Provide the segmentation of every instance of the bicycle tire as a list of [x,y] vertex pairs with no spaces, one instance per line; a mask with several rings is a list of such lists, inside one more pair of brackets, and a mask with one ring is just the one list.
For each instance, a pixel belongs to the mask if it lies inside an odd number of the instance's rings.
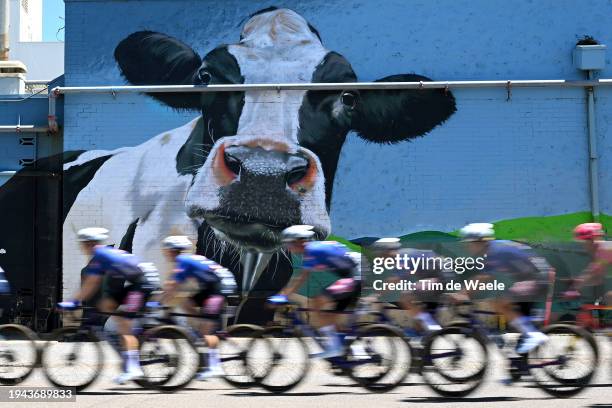
[[[43,372],[48,381],[56,387],[74,387],[77,392],[81,391],[91,385],[98,377],[104,366],[103,353],[99,338],[90,331],[79,327],[64,327],[53,332],[50,339],[45,345],[41,354],[41,363]],[[52,371],[52,368],[47,361],[47,357],[54,357],[59,355],[59,351],[55,351],[52,347],[61,343],[74,342],[90,343],[94,345],[94,352],[96,360],[93,365],[94,369],[92,377],[76,383],[71,383],[58,379]],[[68,357],[69,360],[73,359],[74,350]],[[83,371],[77,370],[80,376]]]
[[[406,378],[412,365],[413,353],[412,348],[405,338],[403,333],[398,329],[392,326],[384,324],[370,324],[359,329],[356,337],[348,344],[346,358],[347,362],[356,362],[370,358],[375,362],[374,356],[380,357],[380,352],[372,350],[364,339],[375,337],[381,337],[390,340],[387,343],[391,351],[389,356],[380,360],[390,362],[390,366],[385,366],[383,370],[373,376],[364,377],[357,375],[358,367],[366,364],[365,360],[362,365],[359,363],[346,370],[347,375],[358,384],[368,390],[374,392],[387,392],[397,387]],[[352,355],[353,351],[352,346],[361,341],[366,342],[366,347],[361,346],[367,354],[367,358]],[[407,357],[407,362],[402,362],[398,357],[400,354],[400,347],[404,349]],[[390,374],[396,369],[398,373],[390,378]]]
[[[266,362],[267,366],[262,374],[252,374],[256,384],[265,390],[276,394],[280,394],[288,391],[294,388],[303,381],[309,371],[310,365],[310,360],[308,348],[300,332],[282,327],[265,328],[260,339],[253,339],[253,342],[262,340],[266,347],[266,351],[270,357]],[[276,383],[276,378],[286,379],[290,377],[277,374],[278,368],[287,363],[291,368],[290,372],[297,373],[297,376],[284,383]],[[293,346],[299,354],[297,362],[292,364],[289,358],[289,348],[288,341],[293,342]],[[247,364],[251,367],[258,364],[253,363],[251,351],[255,347],[250,347],[250,351],[247,355]]]
[[[224,374],[223,379],[229,384],[237,388],[252,388],[258,384],[253,377],[253,368],[248,367],[247,356],[249,348],[253,346],[253,339],[261,338],[264,329],[259,326],[247,324],[238,324],[228,327],[226,331],[227,336],[221,339],[219,353]],[[238,350],[239,364],[232,364],[237,358],[227,349],[231,346]],[[247,338],[252,340],[247,341],[243,348],[235,338]]]
[[[478,332],[462,324],[446,327],[429,335],[424,342],[423,355],[423,366],[422,374],[423,378],[430,388],[440,396],[456,398],[463,397],[472,393],[483,384],[488,368],[489,360],[487,344],[487,340]],[[462,376],[451,375],[443,370],[434,361],[435,350],[433,350],[434,342],[439,338],[448,335],[457,335],[472,339],[479,348],[478,354],[482,355],[482,364],[475,372],[468,375]],[[463,345],[468,344],[467,341],[462,341]],[[442,382],[437,382],[441,379]],[[442,383],[445,381],[449,383]]]
[[[26,380],[31,375],[39,360],[39,351],[36,342],[38,338],[34,332],[25,326],[14,324],[7,324],[3,325],[0,325],[0,341],[7,339],[11,339],[5,341],[16,340],[21,342],[26,341],[20,345],[25,345],[28,349],[32,350],[33,358],[31,362],[27,362],[24,367],[26,370],[15,377],[7,377],[5,371],[0,369],[0,384],[5,385],[16,385]],[[10,356],[6,354],[7,350],[2,349],[0,352],[0,367],[4,368],[3,361]],[[22,355],[22,353],[12,353],[11,351],[10,358],[12,359],[14,354]]]
[[[143,383],[145,387],[165,392],[174,392],[186,387],[194,378],[197,372],[199,366],[199,362],[197,350],[189,335],[183,328],[172,325],[163,325],[145,331],[140,339],[141,363],[145,376]],[[167,345],[170,344],[177,350],[181,349],[179,342],[187,347],[187,350],[180,351],[167,357],[170,368],[175,368],[169,376],[153,380],[151,375],[147,373],[148,360],[144,359],[143,349],[147,343],[152,340],[157,342],[159,339],[170,340],[163,343]],[[193,356],[195,362],[190,370],[187,362],[189,350],[193,351]],[[177,369],[186,368],[186,371],[182,379],[176,380],[178,373]],[[156,353],[155,357],[159,357]]]
[[[590,365],[591,369],[584,375],[574,378],[564,378],[557,375],[551,367],[555,367],[555,365],[543,367],[539,369],[531,369],[530,371],[536,383],[543,391],[552,396],[559,398],[566,398],[574,396],[583,391],[591,382],[596,372],[597,362],[599,359],[599,350],[594,337],[591,333],[581,327],[565,324],[554,324],[544,328],[542,332],[550,337],[554,334],[561,334],[577,336],[585,341],[592,351],[594,359],[594,364]],[[542,349],[542,346],[532,350],[529,354],[529,359],[542,359],[538,354]],[[550,379],[555,383],[547,383]]]

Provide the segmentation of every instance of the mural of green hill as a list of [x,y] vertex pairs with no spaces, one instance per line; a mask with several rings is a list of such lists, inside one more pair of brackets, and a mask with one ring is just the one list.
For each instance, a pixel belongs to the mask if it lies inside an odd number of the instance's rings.
[[[534,242],[572,241],[572,231],[577,224],[588,222],[592,222],[592,216],[590,212],[578,212],[576,213],[555,216],[537,217],[528,217],[494,222],[496,234],[497,238]],[[612,216],[601,214],[600,221],[608,231],[612,225]],[[453,235],[459,232],[454,230]]]

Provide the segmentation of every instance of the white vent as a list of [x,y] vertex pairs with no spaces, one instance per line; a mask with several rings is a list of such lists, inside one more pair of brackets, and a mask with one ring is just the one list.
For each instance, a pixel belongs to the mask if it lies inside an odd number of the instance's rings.
[[26,13],[28,13],[28,0],[21,0],[21,4]]

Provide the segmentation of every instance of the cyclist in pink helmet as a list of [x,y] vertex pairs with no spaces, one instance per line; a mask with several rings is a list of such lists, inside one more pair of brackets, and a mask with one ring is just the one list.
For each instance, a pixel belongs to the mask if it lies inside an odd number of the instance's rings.
[[607,305],[612,304],[612,241],[604,241],[605,233],[602,224],[598,223],[584,223],[577,226],[574,230],[574,236],[576,240],[583,241],[585,249],[591,258],[591,261],[581,276],[574,280],[572,287],[566,292],[566,296],[571,297],[576,297],[580,296],[580,289],[587,287],[594,287],[596,292],[596,298],[604,300]]

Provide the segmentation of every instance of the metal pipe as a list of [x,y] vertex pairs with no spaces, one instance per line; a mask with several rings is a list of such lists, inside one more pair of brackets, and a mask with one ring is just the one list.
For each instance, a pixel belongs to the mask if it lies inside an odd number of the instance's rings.
[[10,0],[0,0],[0,61],[8,61],[9,57],[9,33],[10,11]]
[[[589,153],[589,172],[590,188],[591,210],[593,219],[595,222],[599,221],[600,211],[599,200],[598,165],[597,140],[597,135],[595,119],[595,112],[594,89],[591,87],[587,87],[587,121],[588,131]],[[588,74],[588,80],[593,80],[593,71],[589,69]]]
[[36,133],[41,132],[45,133],[49,131],[48,127],[32,125],[0,125],[0,133]]
[[140,86],[95,86],[73,87],[54,87],[49,94],[49,113],[48,118],[50,132],[56,132],[58,128],[56,117],[56,100],[59,95],[85,93],[100,94],[109,93],[114,95],[118,93],[181,93],[234,92],[252,90],[264,91],[269,90],[281,91],[286,90],[374,90],[397,89],[429,89],[484,88],[500,88],[543,87],[562,87],[572,88],[583,87],[612,86],[612,79],[601,79],[597,80],[518,80],[466,81],[392,82],[366,82],[344,83],[290,83],[268,84],[219,84],[203,86],[197,85],[162,85]]
[[49,106],[48,113],[48,125],[50,133],[54,133],[58,132],[59,128],[57,121],[56,114],[56,101],[59,94],[56,90],[56,88],[49,92],[48,101]]
[[598,80],[506,80],[472,81],[386,82],[322,83],[289,83],[267,84],[218,84],[205,86],[201,85],[162,85],[140,86],[94,86],[72,87],[56,87],[51,90],[58,94],[92,93],[96,94],[103,93],[184,93],[195,92],[199,93],[216,92],[232,92],[254,90],[264,91],[269,90],[281,91],[286,90],[371,90],[404,89],[489,88],[550,87],[583,87],[612,86],[612,79],[600,79]]

